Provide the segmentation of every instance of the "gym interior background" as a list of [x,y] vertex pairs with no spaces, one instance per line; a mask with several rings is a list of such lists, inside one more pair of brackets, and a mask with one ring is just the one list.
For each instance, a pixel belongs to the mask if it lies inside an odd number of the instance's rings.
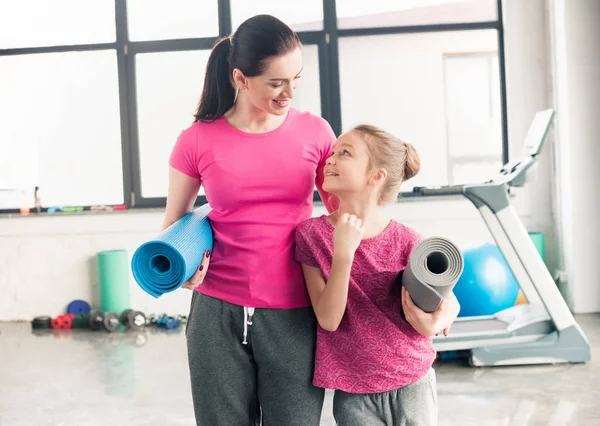
[[[594,189],[600,179],[600,120],[596,117],[600,106],[600,3],[596,0],[305,0],[301,2],[269,0],[187,0],[173,1],[121,0],[96,2],[24,0],[0,2],[0,403],[0,425],[194,424],[182,327],[169,331],[150,325],[140,334],[64,331],[33,335],[31,321],[39,315],[60,316],[70,301],[80,298],[99,308],[98,252],[125,249],[129,255],[161,229],[167,186],[166,159],[178,133],[189,124],[203,83],[203,71],[212,45],[247,18],[258,13],[273,13],[297,30],[304,44],[304,73],[294,106],[324,116],[338,134],[361,121],[372,122],[413,143],[422,157],[422,170],[391,209],[394,217],[424,234],[448,237],[465,250],[495,241],[472,204],[462,197],[414,198],[411,186],[433,186],[485,181],[519,153],[536,110],[555,109],[554,125],[536,167],[524,188],[512,188],[510,200],[528,232],[544,235],[543,258],[562,295],[590,341],[592,361],[582,364],[472,368],[460,359],[437,362],[440,425],[598,425],[600,288],[595,267],[600,246],[600,189]],[[130,306],[145,313],[186,315],[191,293],[179,290],[154,300],[129,277]],[[322,424],[332,424],[329,393]],[[34,203],[34,187],[38,187],[40,210]],[[325,211],[316,198],[314,216]],[[116,206],[111,212],[91,206]]]

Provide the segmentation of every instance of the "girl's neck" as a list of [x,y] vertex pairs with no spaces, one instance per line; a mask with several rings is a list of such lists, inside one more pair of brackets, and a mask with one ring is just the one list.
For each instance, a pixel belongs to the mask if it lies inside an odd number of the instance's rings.
[[389,225],[390,220],[384,213],[382,208],[375,201],[366,202],[362,200],[354,199],[340,199],[340,205],[337,211],[330,215],[331,222],[335,224],[340,216],[345,213],[354,215],[363,221],[365,228],[363,239],[371,238],[380,234]]
[[225,114],[225,118],[231,125],[239,130],[249,133],[265,133],[276,129],[282,124],[286,117],[285,115],[281,116],[272,115],[256,107],[249,102],[243,94],[239,94],[237,100],[231,109]]

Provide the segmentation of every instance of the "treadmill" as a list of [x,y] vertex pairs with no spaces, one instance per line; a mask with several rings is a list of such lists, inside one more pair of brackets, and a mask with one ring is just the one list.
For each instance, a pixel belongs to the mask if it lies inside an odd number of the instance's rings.
[[514,306],[489,316],[460,317],[456,319],[448,336],[433,337],[434,348],[439,352],[456,351],[467,353],[472,366],[528,365],[533,364],[580,363],[590,361],[590,345],[579,325],[574,318],[514,208],[509,204],[508,195],[511,187],[522,187],[525,183],[527,170],[535,164],[545,141],[554,116],[554,110],[548,109],[536,113],[527,135],[521,156],[505,164],[498,175],[485,183],[431,187],[414,187],[415,195],[425,197],[454,196],[461,195],[470,200],[477,208],[518,282],[528,303]]

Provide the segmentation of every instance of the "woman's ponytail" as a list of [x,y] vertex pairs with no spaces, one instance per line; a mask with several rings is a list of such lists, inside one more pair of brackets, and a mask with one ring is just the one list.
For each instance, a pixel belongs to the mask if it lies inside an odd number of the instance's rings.
[[198,107],[194,115],[195,121],[210,122],[214,121],[220,118],[233,106],[235,99],[235,90],[231,80],[232,76],[232,72],[230,64],[231,46],[231,37],[226,37],[221,39],[215,44],[209,57],[206,69],[204,84]]

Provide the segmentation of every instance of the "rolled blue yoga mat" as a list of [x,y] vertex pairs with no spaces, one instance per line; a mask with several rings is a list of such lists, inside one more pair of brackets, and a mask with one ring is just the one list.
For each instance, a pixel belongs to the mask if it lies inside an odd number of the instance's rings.
[[213,233],[208,217],[211,207],[205,204],[186,215],[163,231],[155,238],[142,244],[135,252],[132,258],[132,270],[134,278],[141,288],[149,294],[157,298],[163,294],[177,289],[193,275],[201,263],[205,252],[213,249]]

